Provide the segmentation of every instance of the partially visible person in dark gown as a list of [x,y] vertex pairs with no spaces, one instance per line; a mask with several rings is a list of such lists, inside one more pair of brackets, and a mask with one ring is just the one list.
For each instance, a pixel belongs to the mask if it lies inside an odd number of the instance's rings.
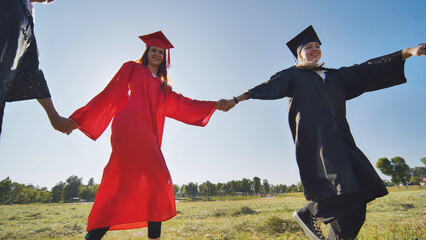
[[289,97],[288,119],[295,145],[296,157],[305,196],[309,201],[306,206],[300,209],[293,215],[308,235],[314,239],[326,239],[320,229],[318,220],[323,223],[331,225],[327,239],[355,239],[365,220],[367,203],[388,193],[382,181],[367,158],[356,145],[350,130],[346,117],[346,101],[356,97],[366,92],[373,91],[405,83],[404,64],[408,57],[426,55],[425,44],[395,52],[391,54],[369,60],[361,64],[337,69],[324,68],[319,62],[321,58],[321,42],[311,25],[286,44],[298,61],[297,65],[278,72],[267,81],[228,101],[222,103],[220,107],[229,110],[239,102],[249,99],[257,99],[270,100]]
[[67,119],[60,116],[55,109],[43,72],[39,68],[39,59],[36,39],[34,35],[34,27],[33,8],[32,3],[44,2],[49,3],[55,0],[1,0],[0,3],[0,135],[1,132],[5,103],[10,102],[32,99],[37,99],[46,112],[50,121],[52,126],[57,130],[64,133],[68,130],[63,124]]

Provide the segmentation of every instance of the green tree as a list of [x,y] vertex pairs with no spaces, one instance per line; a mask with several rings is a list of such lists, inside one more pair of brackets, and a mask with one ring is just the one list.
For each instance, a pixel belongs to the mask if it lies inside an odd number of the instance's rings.
[[0,184],[0,204],[9,204],[8,200],[9,198],[10,193],[12,186],[12,182],[8,176],[7,178],[1,181]]
[[415,168],[411,168],[410,171],[412,177],[417,177],[422,178],[420,179],[426,178],[426,167],[413,167]]
[[199,190],[200,195],[203,196],[208,196],[208,187],[206,186],[206,182],[205,182],[201,184],[200,184],[198,188]]
[[286,193],[287,191],[287,185],[283,185],[281,184],[279,185],[280,189],[280,193]]
[[97,191],[99,187],[99,184],[95,184],[95,185],[89,187],[91,191],[90,193],[91,193],[89,198],[88,200],[89,202],[93,202],[95,199]]
[[14,182],[12,182],[10,194],[8,199],[8,203],[19,204],[29,203],[29,193],[28,188],[25,188],[25,185]]
[[421,160],[426,167],[426,157],[422,158]]
[[65,193],[64,191],[66,184],[66,183],[61,181],[55,185],[51,190],[52,202],[63,202],[64,200]]
[[266,193],[270,193],[270,186],[267,179],[264,179],[263,181],[263,185],[265,192]]
[[90,178],[87,185],[88,187],[93,186],[95,185],[94,178]]
[[394,171],[393,168],[391,161],[388,160],[390,159],[385,158],[381,158],[377,160],[376,166],[383,174],[388,176],[392,175],[393,171]]
[[209,181],[207,181],[205,182],[206,194],[204,194],[204,196],[211,197],[211,196],[215,196],[216,188],[215,184],[214,184]]
[[36,197],[35,202],[48,203],[52,200],[51,199],[50,192],[49,191],[37,190],[36,193]]
[[85,186],[81,185],[79,191],[79,195],[77,196],[81,197],[79,198],[88,202],[92,195],[92,189],[90,187],[92,186]]
[[257,195],[260,191],[261,187],[261,179],[259,177],[254,177],[253,179],[254,187],[254,191]]
[[216,194],[219,196],[224,196],[226,192],[226,184],[222,183],[217,183],[216,186]]
[[80,187],[82,184],[82,178],[77,178],[79,177],[72,175],[74,176],[70,176],[66,181],[66,185],[64,189],[64,200],[67,202],[72,202],[72,199],[79,196]]
[[408,183],[410,179],[410,170],[409,166],[405,163],[405,160],[401,157],[395,157],[391,159],[391,161],[394,166],[394,171],[391,177],[396,179],[398,183],[403,183],[408,184]]
[[298,182],[297,187],[297,192],[303,192],[303,186],[301,182]]
[[298,190],[297,189],[297,185],[293,184],[289,186],[287,190],[289,191],[287,192],[297,192]]
[[178,185],[174,184],[173,183],[173,187],[175,196],[177,196],[179,192],[179,188],[180,189]]
[[183,192],[184,196],[189,197],[195,197],[197,196],[199,192],[198,191],[198,185],[192,182],[188,183],[188,185],[184,185],[183,188]]
[[241,190],[244,194],[245,195],[250,194],[252,191],[252,185],[250,180],[245,178],[243,178],[243,180],[241,182]]
[[405,163],[405,160],[401,157],[393,157],[390,162],[387,158],[381,158],[377,161],[376,166],[382,173],[386,175],[391,176],[391,181],[396,184],[405,183],[406,185],[409,181],[410,177],[410,170],[409,166]]
[[226,184],[227,186],[227,193],[228,195],[232,195],[236,193],[237,191],[238,193],[237,182],[233,180],[231,181]]
[[420,186],[420,182],[422,181],[422,178],[413,176],[413,177],[410,178],[410,183],[415,184]]

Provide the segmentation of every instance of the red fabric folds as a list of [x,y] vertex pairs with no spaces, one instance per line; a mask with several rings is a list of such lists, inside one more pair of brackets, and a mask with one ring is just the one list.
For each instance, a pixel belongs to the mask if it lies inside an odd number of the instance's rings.
[[111,139],[112,151],[110,159],[104,170],[102,180],[98,190],[94,205],[89,216],[87,230],[91,230],[110,226],[110,230],[115,230],[146,227],[148,221],[166,221],[176,215],[174,194],[172,181],[160,148],[162,138],[165,116],[193,125],[205,126],[214,112],[215,102],[192,100],[174,92],[169,87],[166,92],[162,87],[162,81],[154,77],[148,68],[134,62],[126,62],[104,90],[83,107],[74,112],[71,116],[80,126],[80,130],[94,140],[100,136],[113,118]]

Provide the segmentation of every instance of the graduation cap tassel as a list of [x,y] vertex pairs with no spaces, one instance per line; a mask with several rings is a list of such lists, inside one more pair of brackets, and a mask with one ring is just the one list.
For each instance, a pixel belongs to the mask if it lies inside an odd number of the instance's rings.
[[170,49],[166,50],[168,51],[167,62],[166,68],[168,68],[166,69],[170,68],[171,64],[170,57]]

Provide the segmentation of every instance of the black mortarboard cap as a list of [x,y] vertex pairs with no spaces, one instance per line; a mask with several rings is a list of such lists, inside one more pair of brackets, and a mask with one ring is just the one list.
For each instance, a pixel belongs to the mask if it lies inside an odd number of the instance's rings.
[[310,42],[318,42],[321,46],[321,42],[318,37],[312,25],[308,27],[288,42],[287,41],[287,45],[290,50],[297,59],[298,54],[305,45]]

